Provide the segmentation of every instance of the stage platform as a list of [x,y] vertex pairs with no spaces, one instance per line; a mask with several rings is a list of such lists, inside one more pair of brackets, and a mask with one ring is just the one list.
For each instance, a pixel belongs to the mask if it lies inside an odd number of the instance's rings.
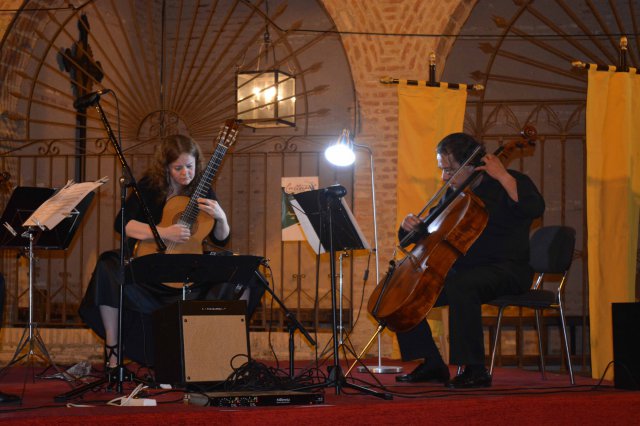
[[[496,368],[493,384],[489,389],[451,390],[440,384],[396,384],[394,375],[355,373],[348,381],[392,394],[393,400],[385,400],[345,388],[337,396],[335,385],[322,389],[324,403],[301,405],[246,407],[209,407],[186,403],[184,391],[153,389],[144,390],[144,397],[157,400],[158,406],[108,406],[106,402],[121,395],[102,388],[85,393],[82,397],[67,403],[56,403],[54,398],[71,390],[68,383],[55,379],[34,378],[41,370],[32,370],[23,365],[11,368],[0,380],[0,391],[22,396],[20,405],[0,405],[0,423],[9,425],[62,424],[68,425],[137,424],[224,424],[299,425],[456,424],[519,425],[560,424],[637,424],[639,420],[640,392],[615,389],[610,382],[599,383],[593,379],[577,376],[575,386],[570,386],[568,375],[548,373],[544,381],[539,372],[510,368]],[[385,365],[401,365],[410,372],[416,364],[385,360]],[[149,372],[130,364],[129,369],[143,379]],[[130,392],[136,384],[125,383],[125,392]],[[326,373],[326,366],[321,366],[317,371]],[[309,365],[298,364],[301,370]]]

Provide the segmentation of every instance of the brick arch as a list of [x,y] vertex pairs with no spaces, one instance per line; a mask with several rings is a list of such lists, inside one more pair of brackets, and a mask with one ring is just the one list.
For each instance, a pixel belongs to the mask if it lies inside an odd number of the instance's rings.
[[[397,128],[397,97],[394,88],[379,83],[379,78],[383,76],[416,79],[424,79],[428,77],[429,53],[436,52],[439,70],[443,69],[451,41],[436,36],[440,34],[455,34],[463,24],[476,1],[444,2],[427,2],[419,0],[405,0],[393,3],[361,1],[323,0],[324,5],[336,24],[338,31],[347,32],[341,37],[352,69],[359,109],[357,135],[362,142],[372,147],[378,171],[377,178],[386,189],[379,196],[378,220],[381,231],[381,257],[389,258],[395,239],[395,179]],[[385,33],[427,34],[437,35],[417,37],[386,36]],[[359,168],[359,179],[367,179],[367,168]],[[362,196],[363,209],[368,199]]]
[[[450,46],[450,40],[436,36],[442,34],[455,34],[464,23],[476,1],[442,2],[429,2],[421,0],[405,0],[390,2],[355,0],[322,0],[325,6],[336,24],[338,31],[346,32],[342,38],[353,74],[358,105],[358,123],[356,137],[360,143],[368,145],[372,149],[375,165],[378,234],[380,266],[383,273],[395,247],[396,233],[397,128],[397,97],[395,89],[391,86],[380,84],[379,79],[384,76],[414,79],[424,79],[428,77],[429,54],[436,51],[439,74],[443,70]],[[359,223],[368,229],[372,220],[370,191],[367,183],[370,179],[367,160],[356,162],[356,187],[365,187],[363,191],[356,193],[354,203]],[[370,337],[373,329],[370,321],[362,322],[350,337],[363,346]],[[385,333],[382,339],[382,351],[385,356],[393,355],[393,335]],[[411,37],[387,36],[383,33],[432,34],[436,37]],[[373,288],[369,283],[364,293],[369,293]]]

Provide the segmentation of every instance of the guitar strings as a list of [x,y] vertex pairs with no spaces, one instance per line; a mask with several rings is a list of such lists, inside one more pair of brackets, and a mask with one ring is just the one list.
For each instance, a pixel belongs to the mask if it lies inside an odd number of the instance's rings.
[[[229,129],[226,125],[221,131],[218,138],[219,142],[196,188],[178,222],[178,223],[188,227],[190,231],[200,211],[198,206],[197,199],[202,198],[206,195],[216,172],[220,165],[228,149],[236,139],[238,133],[237,129]],[[175,249],[175,242],[170,246]],[[226,146],[223,142],[227,142]]]

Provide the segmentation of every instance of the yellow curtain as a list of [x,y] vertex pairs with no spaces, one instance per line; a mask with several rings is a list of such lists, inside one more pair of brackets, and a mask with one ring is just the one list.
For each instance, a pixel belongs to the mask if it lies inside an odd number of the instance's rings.
[[[587,114],[587,209],[589,296],[592,376],[596,379],[602,375],[608,363],[613,361],[611,306],[612,302],[632,302],[635,298],[635,274],[640,198],[640,100],[640,76],[636,75],[634,68],[630,72],[598,71],[592,65],[588,75]],[[613,372],[611,367],[607,374],[607,379],[612,380]]]
[[[424,205],[442,184],[440,178],[440,172],[437,166],[435,149],[438,142],[448,134],[462,131],[467,94],[466,85],[460,85],[460,89],[450,89],[446,83],[441,83],[441,87],[409,86],[404,79],[398,86],[399,110],[398,170],[397,189],[397,229],[404,217],[409,213],[417,214]],[[448,323],[447,308],[432,309],[428,317],[434,337],[439,341],[441,352],[445,362],[448,362]]]
[[460,89],[456,90],[447,87],[445,82],[439,87],[411,86],[402,80],[398,86],[399,110],[398,170],[397,187],[397,227],[408,213],[417,213],[441,185],[440,176],[435,157],[435,147],[442,138],[450,133],[462,131],[467,97],[466,85],[460,85]]

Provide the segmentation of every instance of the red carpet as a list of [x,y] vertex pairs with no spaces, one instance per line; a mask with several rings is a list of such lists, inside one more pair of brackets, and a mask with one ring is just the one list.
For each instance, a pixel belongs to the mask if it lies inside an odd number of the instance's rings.
[[[54,396],[70,391],[69,385],[59,380],[33,379],[32,371],[24,367],[13,367],[0,381],[0,390],[23,396],[22,404],[14,406],[0,405],[0,423],[5,424],[32,425],[39,424],[164,424],[285,424],[341,425],[380,424],[458,424],[527,425],[551,423],[562,424],[639,424],[640,392],[617,390],[608,382],[595,388],[596,380],[577,376],[577,386],[570,386],[568,376],[549,373],[544,381],[538,372],[507,368],[497,369],[494,375],[494,383],[491,388],[476,390],[449,390],[438,384],[419,385],[395,385],[394,375],[375,375],[395,397],[389,402],[345,388],[340,395],[335,395],[335,387],[324,388],[325,404],[304,406],[223,408],[205,407],[183,404],[183,392],[174,392],[158,395],[158,390],[148,391],[147,397],[156,398],[160,404],[156,407],[124,407],[106,406],[105,402],[119,395],[103,390],[87,393],[77,403],[94,405],[92,407],[72,408],[63,403],[54,403]],[[373,383],[374,379],[365,374],[355,373],[353,378]],[[405,364],[405,370],[411,371],[413,364]],[[28,379],[23,393],[23,381],[26,375]],[[135,386],[126,383],[127,392]]]

